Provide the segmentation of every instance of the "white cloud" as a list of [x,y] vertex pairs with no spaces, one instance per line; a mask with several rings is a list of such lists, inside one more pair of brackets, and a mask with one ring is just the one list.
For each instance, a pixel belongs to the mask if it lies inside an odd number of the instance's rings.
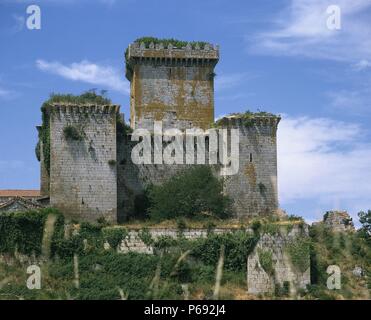
[[0,88],[0,97],[5,97],[9,95],[10,93],[10,91]]
[[12,29],[12,32],[15,33],[22,31],[24,27],[25,23],[25,17],[20,15],[14,14],[13,17],[15,23]]
[[[362,138],[366,134],[359,125],[329,119],[301,117],[297,118],[283,117],[278,130],[278,173],[280,205],[284,208],[296,203],[301,204],[308,201],[322,212],[332,209],[348,209],[353,215],[361,209],[371,208],[371,143],[365,142]],[[313,212],[309,218],[313,218],[316,212]]]
[[[255,36],[250,44],[250,50],[262,53],[285,55],[296,55],[314,58],[321,58],[354,63],[358,61],[367,60],[371,60],[371,39],[369,35],[371,31],[370,16],[371,0],[295,0],[291,0],[290,5],[283,10],[280,15],[276,17],[274,21],[277,26],[277,28],[268,32],[263,32]],[[329,30],[326,23],[329,16],[326,12],[328,5],[338,5],[341,10],[341,30]]]
[[358,71],[366,69],[370,67],[371,67],[371,62],[367,60],[363,59],[364,60],[361,60],[353,65],[354,69]]
[[369,89],[369,84],[365,83],[365,85],[353,90],[341,90],[330,92],[327,94],[330,99],[330,105],[332,109],[343,112],[349,114],[353,114],[358,115],[367,114],[371,112],[371,93]]
[[231,88],[241,83],[241,81],[247,76],[243,73],[234,73],[232,74],[228,74],[216,75],[215,80],[215,91],[217,92],[222,90]]
[[14,91],[2,88],[1,86],[0,89],[0,98],[5,99],[10,99],[14,98],[17,94]]
[[109,66],[104,66],[93,63],[86,60],[68,65],[65,65],[59,62],[49,62],[40,59],[35,62],[37,66],[40,70],[58,75],[69,80],[79,81],[102,86],[102,89],[111,89],[122,93],[129,94],[129,84],[117,70]]

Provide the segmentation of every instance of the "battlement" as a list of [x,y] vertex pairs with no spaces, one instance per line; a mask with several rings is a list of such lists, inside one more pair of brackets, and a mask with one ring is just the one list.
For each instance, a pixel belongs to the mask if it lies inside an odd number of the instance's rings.
[[206,43],[202,47],[197,43],[193,46],[190,42],[185,46],[180,48],[174,46],[170,43],[165,46],[162,42],[154,44],[152,41],[148,46],[143,42],[135,42],[130,44],[126,53],[126,76],[130,82],[131,81],[132,75],[132,69],[135,64],[147,64],[173,66],[209,66],[214,67],[217,63],[219,59],[219,46]]
[[262,114],[244,113],[246,114],[240,113],[242,114],[231,114],[220,119],[216,121],[215,126],[218,127],[266,127],[271,126],[269,127],[277,128],[278,124],[282,118],[276,115],[270,114]]
[[112,114],[119,113],[120,107],[119,105],[108,105],[86,104],[80,104],[60,103],[52,103],[47,106],[47,113],[53,113],[76,114]]
[[219,58],[219,45],[206,44],[202,47],[197,43],[194,47],[190,42],[184,47],[179,48],[174,46],[170,43],[166,46],[162,43],[154,44],[152,41],[147,48],[144,42],[139,43],[135,42],[130,44],[128,50],[127,59],[129,60],[137,58],[143,59],[144,58],[154,59],[159,58],[175,59],[198,60],[213,60],[215,64]]

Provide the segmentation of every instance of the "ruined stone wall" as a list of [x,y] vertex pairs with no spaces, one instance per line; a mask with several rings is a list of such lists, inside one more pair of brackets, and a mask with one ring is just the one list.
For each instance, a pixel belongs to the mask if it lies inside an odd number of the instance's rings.
[[[90,221],[94,221],[101,216],[110,221],[117,221],[117,183],[116,160],[116,117],[119,106],[77,106],[55,105],[50,108],[50,149],[51,157],[50,180],[50,205],[59,209],[68,217]],[[78,130],[81,136],[80,140],[68,139],[64,133],[65,126],[73,126]]]
[[[299,289],[305,289],[310,283],[310,268],[304,271],[299,270],[293,263],[287,248],[290,243],[297,241],[301,241],[308,237],[308,225],[284,225],[275,233],[262,233],[260,239],[254,249],[247,258],[247,269],[246,273],[247,279],[247,289],[250,294],[259,294],[274,293],[277,286],[283,288],[285,282],[289,283],[289,294],[296,294]],[[209,231],[201,228],[197,229],[193,228],[180,231],[176,228],[147,228],[148,232],[155,241],[161,237],[170,237],[175,239],[181,236],[190,240],[207,237]],[[136,229],[132,229],[118,247],[118,251],[122,253],[135,252],[140,253],[151,254],[155,254],[153,246],[145,243],[141,240],[140,230]],[[272,253],[273,267],[273,274],[268,274],[263,268],[260,261],[259,254],[262,251],[268,251]],[[237,229],[228,228],[217,228],[212,231],[215,234],[222,234],[235,231]],[[302,258],[310,264],[309,250]],[[249,228],[245,228],[246,232],[252,233],[253,231]],[[108,243],[106,243],[104,248],[109,249]]]
[[[285,282],[289,283],[289,289],[291,294],[295,294],[298,289],[305,289],[310,283],[310,259],[309,250],[307,255],[301,258],[307,260],[308,268],[304,271],[298,269],[293,263],[287,248],[290,243],[305,239],[308,235],[308,230],[306,224],[304,227],[296,226],[286,234],[284,227],[278,234],[266,234],[262,235],[253,252],[249,255],[247,265],[247,278],[248,292],[253,294],[274,293],[277,286],[284,287]],[[271,275],[264,270],[259,255],[262,251],[271,252],[274,270]]]
[[153,129],[153,120],[163,120],[163,128],[176,128],[183,129],[195,127],[208,128],[214,120],[214,68],[218,60],[218,49],[208,46],[204,49],[180,48],[172,48],[171,44],[167,49],[160,46],[147,48],[137,43],[129,46],[128,53],[127,72],[131,85],[131,127],[136,128],[142,128]]
[[273,117],[264,117],[260,118],[256,117],[245,124],[244,119],[238,118],[229,118],[223,123],[223,128],[235,128],[239,129],[239,172],[235,175],[226,176],[224,179],[224,191],[232,198],[235,214],[240,217],[245,216],[255,216],[270,215],[276,213],[278,206],[277,175],[277,157],[276,134],[279,118]]
[[327,211],[323,218],[323,223],[329,228],[333,231],[338,232],[351,231],[355,231],[354,225],[352,219],[349,214],[345,211]]

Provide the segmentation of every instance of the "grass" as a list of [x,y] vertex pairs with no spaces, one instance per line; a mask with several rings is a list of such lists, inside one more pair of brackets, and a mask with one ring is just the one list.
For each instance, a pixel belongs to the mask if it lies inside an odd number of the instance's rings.
[[[121,254],[114,250],[103,250],[101,241],[96,240],[101,235],[114,249],[127,233],[122,226],[102,227],[82,223],[80,227],[80,234],[89,242],[88,250],[78,250],[78,275],[80,287],[76,289],[74,281],[75,277],[73,254],[60,255],[47,259],[26,258],[15,253],[15,248],[10,252],[3,252],[0,258],[0,299],[123,299],[185,299],[184,287],[190,299],[210,299],[213,295],[218,260],[221,245],[225,246],[224,266],[218,294],[220,299],[275,299],[280,297],[269,293],[260,297],[249,295],[246,290],[246,257],[254,246],[255,232],[246,237],[246,233],[237,231],[233,234],[225,235],[210,235],[206,238],[189,241],[184,239],[174,240],[174,247],[158,251],[153,255],[134,253]],[[354,266],[360,266],[370,275],[371,252],[369,244],[357,233],[332,233],[322,225],[316,225],[310,229],[310,242],[312,283],[306,292],[300,292],[301,297],[305,299],[369,299],[368,278],[357,278],[352,273]],[[342,273],[342,289],[335,291],[326,290],[326,267],[332,263],[340,266]],[[25,285],[28,276],[26,270],[30,264],[40,265],[42,272],[42,290],[28,290]],[[270,253],[259,251],[259,259],[264,269],[271,275],[274,262]],[[261,225],[270,224],[289,227],[303,222],[300,220],[273,221],[267,219],[260,221]],[[230,221],[213,221],[213,223],[226,226],[242,227],[241,221],[231,219]],[[183,220],[181,226],[202,226],[205,221]],[[301,259],[302,247],[306,250],[307,246],[296,244],[293,256]],[[178,220],[161,222],[163,227],[180,225]],[[288,288],[284,287],[275,294],[287,297]],[[250,225],[257,220],[245,220],[243,226]],[[140,230],[146,230],[143,223],[138,223]],[[76,250],[71,246],[65,249]]]

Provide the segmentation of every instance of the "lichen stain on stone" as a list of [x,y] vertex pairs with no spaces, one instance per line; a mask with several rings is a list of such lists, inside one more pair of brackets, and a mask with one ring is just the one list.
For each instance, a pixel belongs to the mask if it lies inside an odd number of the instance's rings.
[[[143,90],[143,80],[140,78],[139,67],[135,65],[132,83],[131,110],[132,117],[131,119],[132,127],[134,124],[134,114],[137,121],[145,115],[148,115],[159,121],[165,118],[165,114],[169,112],[175,112],[177,121],[183,120],[192,122],[194,126],[204,129],[209,128],[212,123],[214,118],[213,93],[213,81],[209,79],[210,67],[197,68],[192,75],[191,79],[187,79],[187,67],[171,67],[172,71],[168,78],[162,79],[169,83],[169,88],[172,88],[171,92],[158,92],[158,97],[152,96],[150,103],[143,103],[143,99],[146,94]],[[161,98],[168,93],[174,102],[174,106],[171,102],[166,104]],[[158,87],[157,91],[162,89]]]
[[256,187],[256,174],[255,167],[253,163],[247,163],[245,167],[245,172],[244,172],[246,176],[247,176],[251,186],[254,190]]

